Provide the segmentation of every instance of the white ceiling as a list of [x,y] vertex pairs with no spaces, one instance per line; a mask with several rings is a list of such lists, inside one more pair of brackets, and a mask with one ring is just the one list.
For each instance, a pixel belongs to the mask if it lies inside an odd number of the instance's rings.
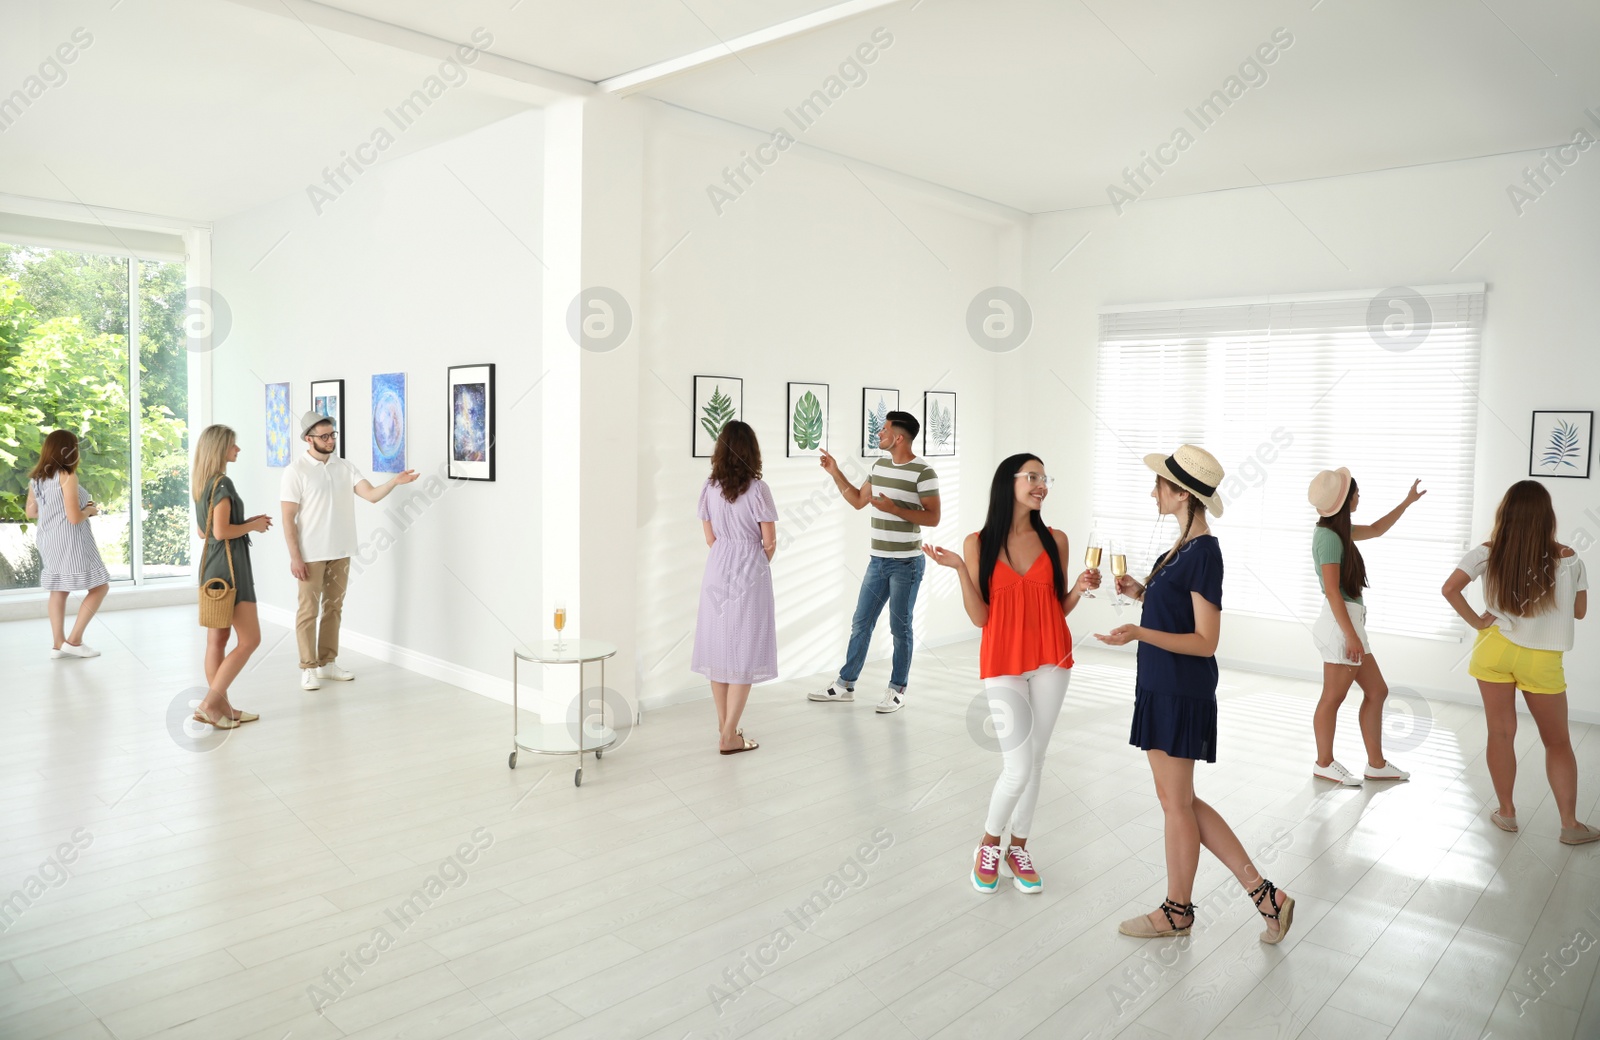
[[[1590,105],[1600,111],[1600,4],[1584,0],[1515,5],[1508,0],[1207,0],[906,0],[702,67],[646,87],[649,96],[763,130],[773,129],[879,26],[894,35],[861,86],[853,87],[797,138],[807,143],[1031,212],[1104,204],[1107,185],[1184,125],[1197,138],[1146,196],[1167,196],[1541,148],[1569,139]],[[494,54],[594,82],[831,6],[814,0],[334,0],[335,12],[303,0],[0,0],[0,93],[8,92],[78,25],[93,31],[95,44],[0,140],[0,192],[212,219],[301,189],[371,131],[383,111],[414,88],[438,60],[331,29],[327,16],[343,11],[444,39],[465,40],[480,26],[494,36]],[[404,135],[390,157],[465,132],[537,103],[513,82],[477,72]],[[1268,74],[1204,133],[1184,117],[1281,25],[1295,37]]]

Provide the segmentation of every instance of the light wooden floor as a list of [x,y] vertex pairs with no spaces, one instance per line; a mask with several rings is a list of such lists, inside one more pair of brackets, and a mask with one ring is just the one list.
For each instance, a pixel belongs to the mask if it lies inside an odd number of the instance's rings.
[[[872,713],[887,663],[869,668],[854,706],[807,704],[811,678],[758,689],[745,727],[764,747],[748,756],[716,756],[709,701],[657,711],[574,789],[571,759],[524,758],[508,771],[509,708],[354,654],[342,659],[360,678],[310,694],[297,689],[292,640],[273,626],[234,700],[264,716],[205,753],[184,749],[168,733],[168,706],[197,680],[201,636],[188,607],[103,614],[90,633],[103,658],[50,662],[43,621],[2,624],[0,897],[35,877],[34,898],[0,937],[0,1038],[474,1038],[1081,1037],[1564,1038],[1600,1036],[1600,885],[1600,846],[1561,847],[1531,720],[1521,726],[1520,836],[1492,828],[1480,712],[1437,703],[1425,744],[1394,757],[1415,773],[1412,783],[1341,791],[1310,779],[1312,687],[1292,681],[1225,672],[1219,765],[1199,769],[1199,791],[1229,818],[1267,875],[1298,897],[1297,923],[1282,947],[1260,945],[1255,913],[1207,855],[1195,895],[1204,910],[1192,942],[1143,943],[1117,935],[1116,921],[1153,906],[1165,895],[1159,812],[1144,757],[1125,743],[1131,707],[1130,659],[1084,650],[1053,745],[1032,842],[1046,891],[978,896],[966,876],[999,760],[969,736],[976,644],[919,651],[908,709],[889,717]],[[1583,816],[1600,823],[1600,731],[1575,723]],[[88,845],[62,875],[48,860],[75,834]],[[1353,710],[1341,718],[1340,758],[1359,762]],[[438,900],[402,908],[434,876]],[[474,840],[470,865],[440,865]],[[314,1012],[312,987],[337,1000]]]

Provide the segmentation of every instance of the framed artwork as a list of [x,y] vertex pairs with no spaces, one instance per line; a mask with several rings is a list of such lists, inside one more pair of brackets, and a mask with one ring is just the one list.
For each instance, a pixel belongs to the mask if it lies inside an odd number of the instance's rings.
[[888,457],[889,453],[878,447],[878,436],[884,425],[888,412],[899,409],[899,390],[867,387],[863,389],[862,402],[862,421],[861,454],[864,458]]
[[496,400],[495,393],[495,366],[491,364],[452,366],[447,371],[448,416],[449,477],[455,479],[493,481],[495,477],[496,448],[495,439]]
[[927,391],[924,395],[922,432],[923,446],[922,455],[926,457],[956,456],[956,396],[955,392]]
[[742,420],[742,379],[735,377],[695,375],[694,379],[693,416],[693,458],[709,458],[723,426],[730,420]]
[[319,414],[333,419],[338,432],[337,447],[339,457],[344,459],[348,432],[345,422],[344,393],[344,379],[335,379],[311,382],[312,410]]
[[379,473],[400,473],[406,469],[406,454],[407,406],[405,373],[373,374],[371,387],[372,459],[372,471]]
[[828,446],[829,384],[789,382],[786,425],[787,457],[819,457]]
[[290,383],[266,383],[265,388],[266,443],[265,448],[266,463],[269,467],[286,468],[291,462],[291,446],[294,440],[292,435],[291,394]]
[[1529,475],[1539,477],[1589,478],[1593,447],[1594,411],[1533,411]]

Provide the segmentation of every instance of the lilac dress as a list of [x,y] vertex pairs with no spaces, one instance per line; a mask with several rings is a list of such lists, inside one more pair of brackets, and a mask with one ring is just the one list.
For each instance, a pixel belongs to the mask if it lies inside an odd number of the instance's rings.
[[735,502],[729,502],[719,487],[708,480],[699,498],[699,518],[711,522],[714,537],[702,584],[691,670],[720,683],[749,684],[773,679],[778,676],[774,596],[769,562],[762,548],[759,523],[777,521],[778,515],[769,488],[757,478]]

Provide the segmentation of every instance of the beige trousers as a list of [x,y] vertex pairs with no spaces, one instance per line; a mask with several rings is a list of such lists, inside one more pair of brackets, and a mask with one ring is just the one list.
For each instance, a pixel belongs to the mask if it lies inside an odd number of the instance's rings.
[[300,582],[296,622],[296,631],[301,669],[316,668],[332,663],[338,655],[338,638],[350,562],[349,558],[308,563],[308,579]]

